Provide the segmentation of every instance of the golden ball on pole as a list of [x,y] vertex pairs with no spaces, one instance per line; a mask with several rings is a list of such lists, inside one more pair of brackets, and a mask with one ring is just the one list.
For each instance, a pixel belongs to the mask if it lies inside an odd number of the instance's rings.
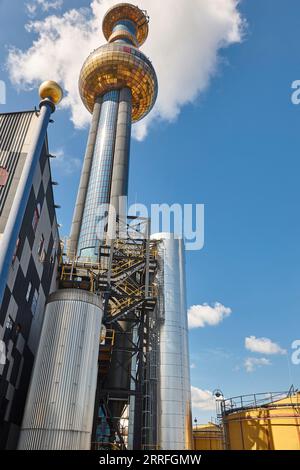
[[41,84],[39,88],[39,95],[41,99],[45,99],[47,98],[51,100],[55,105],[59,104],[63,97],[63,91],[61,87],[54,81],[49,80],[51,81],[46,81]]

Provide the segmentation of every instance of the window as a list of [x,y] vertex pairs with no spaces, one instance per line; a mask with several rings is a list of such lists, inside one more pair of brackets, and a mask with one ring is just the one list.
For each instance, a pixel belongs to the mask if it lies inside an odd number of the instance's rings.
[[29,300],[32,288],[32,286],[31,282],[29,282],[27,291],[26,296],[26,301],[28,302]]
[[37,290],[35,289],[32,301],[31,308],[32,314],[35,315],[37,308],[38,301],[39,295]]
[[40,217],[40,214],[41,210],[40,205],[39,203],[35,209],[33,218],[32,222],[32,226],[35,233]]
[[5,168],[1,167],[0,168],[0,188],[6,185],[6,184],[8,180],[9,173],[8,172]]
[[44,260],[44,250],[45,240],[43,235],[42,234],[40,241],[38,249],[38,255],[40,262],[43,262]]

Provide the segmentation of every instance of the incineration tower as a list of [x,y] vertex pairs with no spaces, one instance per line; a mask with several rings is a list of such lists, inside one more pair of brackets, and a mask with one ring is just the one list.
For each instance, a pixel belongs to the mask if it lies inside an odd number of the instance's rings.
[[103,20],[103,31],[108,43],[93,51],[85,62],[80,73],[79,85],[80,95],[85,106],[92,114],[92,121],[72,226],[70,241],[70,252],[84,258],[97,258],[99,254],[99,243],[101,239],[101,229],[99,208],[111,203],[117,216],[123,209],[119,207],[120,197],[127,196],[131,129],[132,123],[140,120],[148,114],[156,101],[158,85],[155,71],[150,61],[139,49],[148,36],[148,18],[145,13],[133,5],[122,3],[110,9]]
[[58,288],[47,300],[44,322],[27,400],[19,445],[19,449],[190,449],[192,445],[187,318],[185,294],[184,242],[169,234],[160,234],[150,237],[150,219],[127,216],[124,201],[128,193],[130,145],[132,123],[139,121],[150,112],[157,98],[158,83],[153,64],[139,49],[148,37],[149,19],[146,12],[131,4],[122,3],[114,6],[106,14],[103,21],[103,31],[108,43],[93,51],[83,64],[79,80],[79,90],[84,106],[93,114],[69,239],[60,263]]

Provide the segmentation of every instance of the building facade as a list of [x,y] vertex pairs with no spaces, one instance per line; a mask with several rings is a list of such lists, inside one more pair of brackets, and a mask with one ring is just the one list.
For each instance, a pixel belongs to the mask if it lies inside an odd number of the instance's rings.
[[[35,171],[34,178],[9,272],[8,279],[0,279],[6,284],[2,304],[0,308],[0,340],[1,350],[0,373],[0,449],[16,449],[32,369],[43,321],[45,305],[48,295],[56,289],[58,261],[60,245],[53,193],[53,186],[49,161],[47,137],[44,142],[38,165]],[[35,131],[38,121],[38,114],[35,110],[27,112],[0,114],[0,241],[5,228]]]

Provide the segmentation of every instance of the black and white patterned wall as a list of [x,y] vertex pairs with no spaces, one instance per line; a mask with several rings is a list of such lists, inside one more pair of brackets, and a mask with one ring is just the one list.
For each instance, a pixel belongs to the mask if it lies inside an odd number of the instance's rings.
[[[0,448],[15,449],[17,445],[19,430],[21,424],[34,358],[37,348],[42,325],[45,305],[48,295],[56,289],[59,249],[59,236],[55,211],[47,142],[45,142],[32,187],[15,254],[11,267],[0,312]],[[0,115],[0,168],[6,177],[0,181],[0,238],[4,227],[17,185],[19,175],[22,169],[30,143],[30,136],[35,126],[37,119],[35,112]],[[7,131],[12,136],[10,147],[7,143]],[[14,132],[7,125],[8,117]]]

